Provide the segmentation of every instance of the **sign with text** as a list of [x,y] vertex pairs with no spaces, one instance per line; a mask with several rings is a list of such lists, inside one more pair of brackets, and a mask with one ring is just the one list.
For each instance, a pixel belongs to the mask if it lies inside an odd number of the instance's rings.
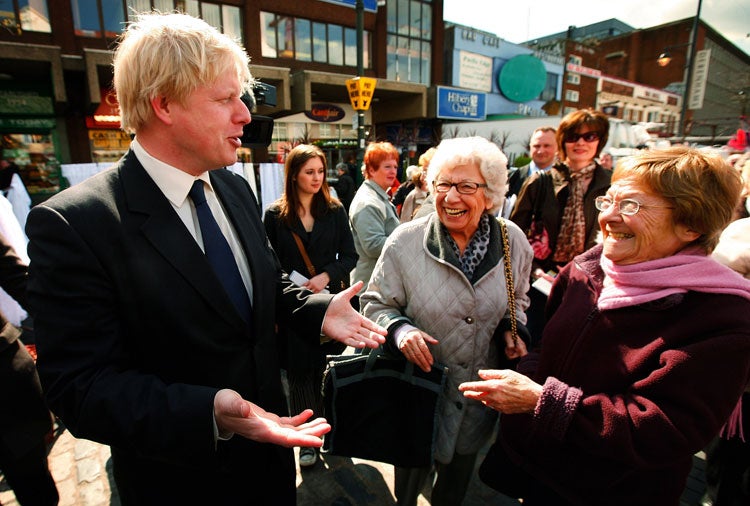
[[[357,0],[321,0],[326,2],[355,8]],[[365,11],[373,12],[377,12],[377,0],[363,0],[363,6]]]
[[474,53],[465,51],[459,51],[459,76],[458,85],[463,88],[489,92],[492,88],[492,58]]
[[693,65],[693,73],[691,81],[688,102],[688,108],[692,110],[702,108],[705,94],[709,65],[711,49],[704,49],[697,52]]
[[328,123],[338,121],[344,118],[346,114],[342,108],[334,104],[322,103],[323,104],[314,103],[312,106],[310,111],[303,111],[306,117],[315,121]]
[[600,70],[586,67],[572,63],[567,63],[566,68],[567,71],[596,78],[601,77],[602,74]]
[[482,120],[486,119],[486,109],[487,101],[486,94],[481,92],[476,92],[440,86],[437,86],[437,117],[444,119],[471,120]]
[[51,96],[43,95],[33,91],[0,90],[0,114],[24,116],[53,115],[54,113],[53,101]]
[[353,109],[359,111],[365,111],[369,109],[372,99],[373,98],[377,80],[375,78],[363,77],[357,77],[355,78],[346,80],[346,84],[351,104]]

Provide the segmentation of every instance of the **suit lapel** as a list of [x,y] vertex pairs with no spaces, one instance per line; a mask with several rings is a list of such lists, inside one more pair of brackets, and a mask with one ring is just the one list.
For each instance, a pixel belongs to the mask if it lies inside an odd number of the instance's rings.
[[141,214],[144,218],[141,227],[141,232],[166,261],[174,267],[196,290],[201,296],[206,304],[212,307],[228,321],[239,326],[245,325],[225,291],[212,271],[207,259],[166,198],[131,151],[126,156],[119,168],[121,178],[128,207],[133,213]]

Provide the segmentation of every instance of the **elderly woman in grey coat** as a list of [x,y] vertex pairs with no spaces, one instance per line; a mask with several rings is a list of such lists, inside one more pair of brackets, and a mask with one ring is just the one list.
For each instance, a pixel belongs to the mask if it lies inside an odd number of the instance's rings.
[[[436,477],[432,493],[432,505],[459,505],[465,496],[479,449],[491,438],[497,414],[480,402],[466,399],[457,388],[460,383],[478,377],[478,370],[527,353],[523,340],[514,341],[510,334],[508,291],[504,269],[504,245],[500,224],[494,215],[502,206],[507,184],[507,159],[495,145],[480,137],[448,139],[440,144],[428,170],[427,181],[435,196],[436,212],[399,226],[387,240],[375,268],[368,288],[361,298],[362,313],[388,328],[387,346],[426,371],[436,362],[449,366],[448,379],[438,407],[437,436],[434,453]],[[524,233],[509,220],[507,225],[516,304],[516,320],[521,328],[526,321],[524,311],[528,305],[528,283],[533,253]],[[422,486],[430,472],[429,468],[395,468],[395,491],[399,505],[415,505]]]

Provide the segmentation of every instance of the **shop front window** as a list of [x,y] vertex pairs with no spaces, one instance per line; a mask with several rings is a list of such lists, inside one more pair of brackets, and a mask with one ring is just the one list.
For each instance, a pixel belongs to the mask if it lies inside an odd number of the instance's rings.
[[44,133],[31,134],[19,133],[2,133],[0,141],[0,149],[2,149],[4,158],[18,166],[21,178],[27,191],[32,198],[32,202],[38,201],[38,197],[46,196],[60,191],[60,166],[57,159],[52,135]]
[[93,162],[100,163],[113,163],[117,161],[126,153],[129,148],[131,140],[129,134],[119,129],[90,129],[88,133]]

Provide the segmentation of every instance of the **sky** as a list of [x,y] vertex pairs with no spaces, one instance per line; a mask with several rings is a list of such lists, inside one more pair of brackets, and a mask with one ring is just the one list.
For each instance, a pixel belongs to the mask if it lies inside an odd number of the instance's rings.
[[[637,29],[650,27],[695,16],[698,6],[697,0],[502,0],[444,0],[444,20],[471,27],[494,34],[509,42],[519,43],[539,37],[565,31],[571,25],[581,27],[597,22],[615,18]],[[700,19],[750,55],[750,0],[702,0]]]

